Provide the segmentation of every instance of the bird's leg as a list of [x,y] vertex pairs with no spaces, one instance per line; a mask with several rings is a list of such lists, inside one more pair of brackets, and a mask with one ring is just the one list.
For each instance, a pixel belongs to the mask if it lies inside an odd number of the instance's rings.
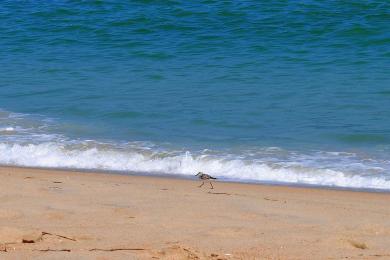
[[209,182],[211,186],[211,189],[214,189],[211,181]]
[[198,186],[199,188],[203,186],[204,184],[204,180],[200,186]]

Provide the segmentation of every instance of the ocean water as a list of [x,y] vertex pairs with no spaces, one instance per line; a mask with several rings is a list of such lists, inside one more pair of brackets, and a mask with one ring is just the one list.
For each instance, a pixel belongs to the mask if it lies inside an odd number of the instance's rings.
[[141,0],[136,1],[1,1],[0,6],[0,164],[9,165],[117,171],[128,173],[191,175],[202,170],[224,180],[311,185],[390,190],[390,1],[253,1],[175,1]]

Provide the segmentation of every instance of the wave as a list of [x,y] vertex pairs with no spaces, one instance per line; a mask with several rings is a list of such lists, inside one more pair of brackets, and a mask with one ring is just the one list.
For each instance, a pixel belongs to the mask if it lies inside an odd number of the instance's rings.
[[200,170],[226,180],[283,183],[292,184],[324,186],[377,189],[390,189],[390,178],[379,174],[361,175],[334,170],[309,167],[297,163],[273,164],[250,160],[226,158],[210,154],[193,154],[189,152],[157,152],[150,148],[126,149],[113,148],[109,145],[91,146],[88,142],[69,144],[62,144],[51,142],[37,144],[12,144],[0,143],[0,163],[4,165],[12,165],[36,167],[64,168],[98,170],[153,173],[162,174],[171,174],[191,176]]
[[11,127],[0,127],[0,132],[4,132],[2,133],[9,132],[15,132],[15,128]]
[[390,162],[387,158],[373,157],[372,155],[343,152],[310,151],[302,152],[287,150],[277,147],[232,148],[223,150],[212,150],[208,149],[196,150],[146,142],[127,142],[86,140],[85,138],[71,139],[64,134],[70,129],[69,124],[59,124],[54,121],[44,117],[14,113],[0,110],[0,164],[12,166],[43,167],[110,171],[119,171],[128,173],[137,172],[153,174],[166,174],[186,176],[192,176],[199,171],[205,172],[227,181],[264,182],[339,187],[390,190]]

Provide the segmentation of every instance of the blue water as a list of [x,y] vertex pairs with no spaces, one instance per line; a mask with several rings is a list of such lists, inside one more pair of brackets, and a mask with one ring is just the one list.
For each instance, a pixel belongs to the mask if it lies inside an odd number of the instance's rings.
[[137,1],[53,1],[44,4],[33,1],[2,1],[0,7],[0,164],[11,165],[132,171],[189,175],[201,170],[228,180],[292,183],[363,188],[390,189],[390,1],[201,1],[197,2],[144,0]]

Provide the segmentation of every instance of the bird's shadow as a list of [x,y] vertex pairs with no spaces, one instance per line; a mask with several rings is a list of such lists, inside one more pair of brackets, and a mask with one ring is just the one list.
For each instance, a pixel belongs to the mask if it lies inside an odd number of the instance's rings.
[[209,191],[208,193],[210,194],[217,195],[231,195],[233,194],[222,192],[213,192]]

